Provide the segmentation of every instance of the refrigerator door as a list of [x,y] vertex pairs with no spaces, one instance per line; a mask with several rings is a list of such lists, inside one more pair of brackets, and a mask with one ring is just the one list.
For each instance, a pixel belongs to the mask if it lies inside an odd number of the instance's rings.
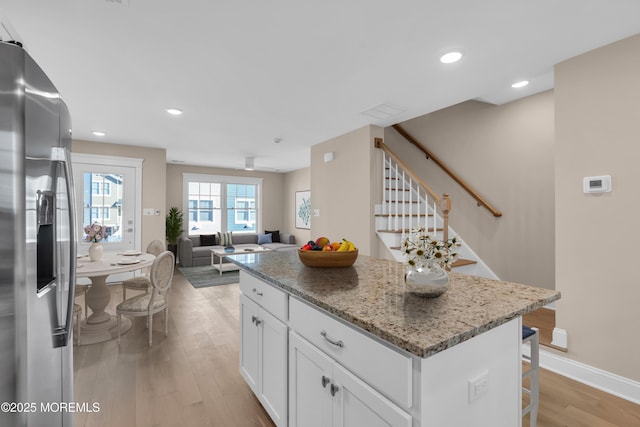
[[27,414],[27,425],[32,426],[53,426],[72,425],[72,414],[56,409],[60,403],[72,402],[72,346],[69,338],[73,300],[75,265],[75,251],[73,203],[73,194],[68,159],[68,147],[61,146],[61,133],[68,133],[69,125],[68,113],[55,88],[43,72],[29,56],[24,53],[24,134],[24,224],[26,246],[22,257],[25,267],[25,282],[20,291],[25,302],[25,316],[19,318],[18,342],[23,353],[19,359],[26,360],[26,366],[21,366],[20,375],[26,375],[25,387],[18,395],[22,402],[35,402],[38,406],[38,411]]
[[[24,175],[22,170],[23,158],[22,142],[17,136],[22,133],[22,121],[16,104],[20,100],[16,95],[19,86],[16,77],[21,73],[21,54],[17,48],[9,48],[0,43],[0,114],[0,402],[17,402],[19,362],[16,335],[18,311],[16,290],[24,284],[25,267],[22,261],[25,245],[25,238],[23,217],[24,207]],[[5,426],[19,425],[19,415],[9,412],[0,412],[0,425]]]

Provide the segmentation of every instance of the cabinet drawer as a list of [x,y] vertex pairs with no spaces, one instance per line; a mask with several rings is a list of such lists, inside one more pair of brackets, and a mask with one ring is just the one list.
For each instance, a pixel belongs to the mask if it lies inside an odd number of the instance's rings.
[[246,272],[241,270],[240,273],[240,288],[243,294],[252,300],[279,319],[286,322],[288,317],[288,312],[287,308],[288,296],[285,292],[280,290],[273,286],[268,284]]
[[362,332],[337,320],[327,313],[319,310],[295,298],[290,298],[289,305],[290,327],[349,370],[390,399],[405,408],[410,408],[412,404],[412,358],[388,347]]

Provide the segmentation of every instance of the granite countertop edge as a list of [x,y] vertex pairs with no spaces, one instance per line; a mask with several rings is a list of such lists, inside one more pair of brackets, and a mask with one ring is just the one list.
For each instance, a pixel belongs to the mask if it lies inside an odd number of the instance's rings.
[[[560,292],[548,290],[552,295],[530,303],[523,307],[496,317],[480,325],[472,326],[463,331],[425,347],[408,338],[403,338],[389,330],[379,327],[346,311],[325,302],[304,291],[288,285],[239,260],[229,256],[229,260],[248,272],[270,284],[335,316],[350,324],[366,331],[375,336],[420,358],[426,358],[445,350],[508,322],[527,313],[543,307],[550,303],[560,299]],[[483,281],[502,282],[495,280],[482,278]]]

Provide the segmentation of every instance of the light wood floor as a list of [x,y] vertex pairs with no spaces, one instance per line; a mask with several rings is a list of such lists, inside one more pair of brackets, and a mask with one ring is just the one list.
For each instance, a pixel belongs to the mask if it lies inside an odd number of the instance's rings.
[[[148,348],[144,318],[135,318],[133,328],[123,336],[119,348],[116,340],[74,348],[75,402],[97,402],[100,406],[100,412],[76,414],[75,427],[94,426],[114,427],[131,426],[143,427],[270,426],[274,425],[239,374],[238,357],[239,343],[238,302],[239,290],[237,285],[232,285],[195,289],[176,271],[171,296],[171,307],[168,338],[164,336],[162,315],[156,315],[153,330],[153,346]],[[640,426],[640,406],[628,402],[543,370],[540,379],[540,412],[538,418],[538,427],[583,427]],[[115,305],[122,300],[121,286],[111,286],[112,294],[111,312],[115,312]],[[526,418],[522,426],[529,427]],[[83,304],[81,295],[76,302]]]
[[[239,374],[239,290],[237,285],[220,286],[194,289],[177,270],[170,297],[169,336],[164,336],[164,322],[161,314],[156,315],[153,327],[153,346],[149,349],[144,318],[135,318],[133,328],[122,336],[120,348],[115,340],[93,345],[74,347],[75,402],[99,402],[101,412],[76,414],[75,427],[91,426],[138,427],[274,426],[270,419]],[[122,298],[121,286],[109,286],[112,291],[112,313]]]

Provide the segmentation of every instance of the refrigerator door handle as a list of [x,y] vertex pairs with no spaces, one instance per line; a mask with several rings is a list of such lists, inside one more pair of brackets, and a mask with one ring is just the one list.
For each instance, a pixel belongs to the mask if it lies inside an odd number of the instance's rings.
[[75,298],[76,267],[76,251],[77,247],[76,230],[75,195],[71,165],[71,160],[69,150],[63,147],[52,147],[52,160],[56,160],[62,164],[64,170],[69,212],[69,247],[70,251],[69,258],[69,286],[67,308],[64,325],[58,328],[54,334],[54,342],[56,347],[62,347],[68,344],[72,330],[73,310]]

